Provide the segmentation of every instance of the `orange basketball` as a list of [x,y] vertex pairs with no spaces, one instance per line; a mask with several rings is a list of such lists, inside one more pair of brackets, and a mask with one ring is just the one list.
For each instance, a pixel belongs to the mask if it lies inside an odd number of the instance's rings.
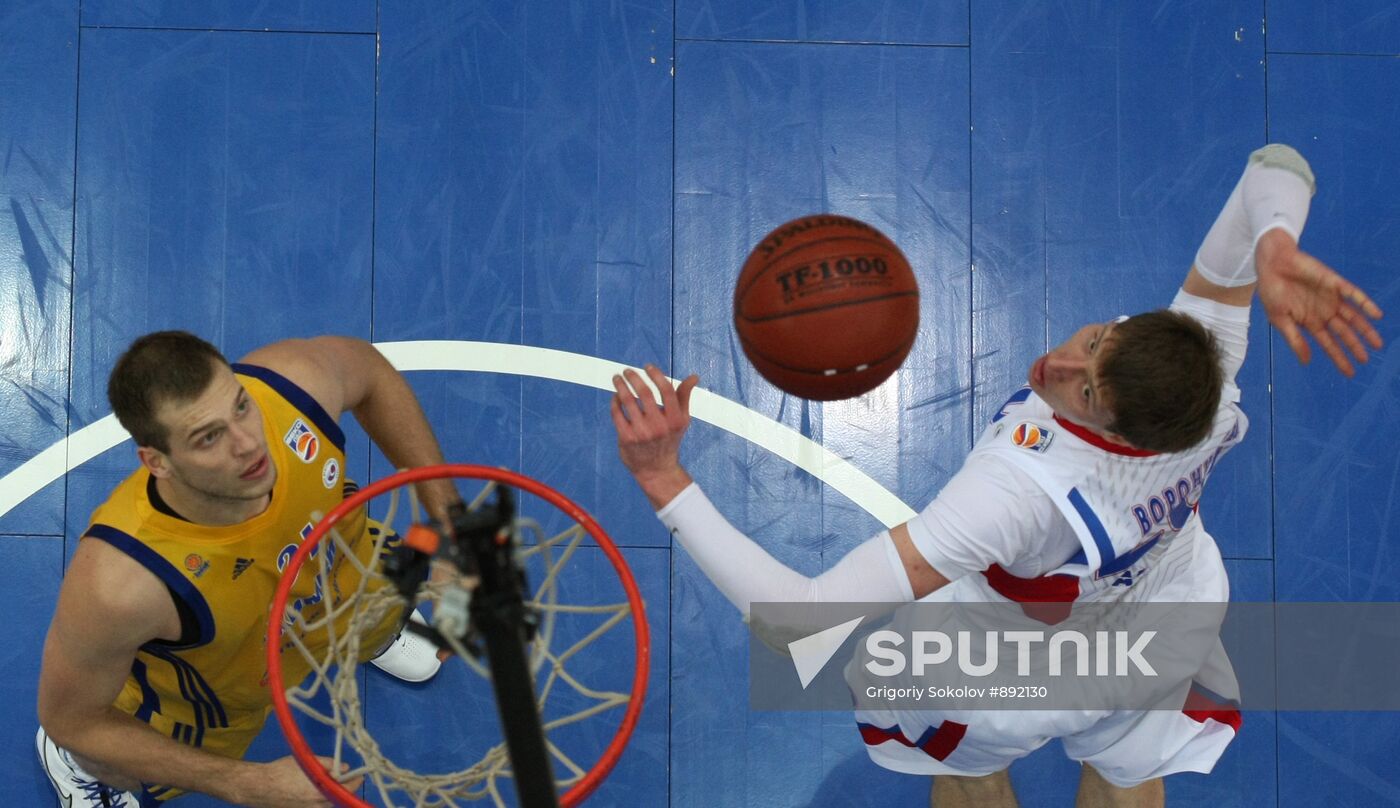
[[842,216],[823,214],[796,219],[773,230],[752,250],[740,273],[734,300],[735,327],[746,356],[765,379],[793,396],[824,401],[855,397],[875,388],[897,369],[910,351],[917,333],[919,314],[918,288],[913,271],[898,247],[880,231],[862,221]]

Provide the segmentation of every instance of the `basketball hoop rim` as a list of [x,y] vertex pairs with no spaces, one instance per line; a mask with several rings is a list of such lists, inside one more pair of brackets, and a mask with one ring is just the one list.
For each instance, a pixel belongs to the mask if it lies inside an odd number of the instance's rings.
[[321,519],[294,554],[283,571],[269,611],[266,650],[268,681],[276,717],[300,766],[326,796],[351,808],[373,808],[337,781],[322,767],[299,729],[281,684],[282,674],[281,652],[283,620],[291,585],[304,564],[323,538],[343,517],[376,496],[396,488],[426,480],[446,478],[490,480],[524,490],[552,504],[578,523],[595,541],[616,570],[629,603],[634,630],[636,662],[629,701],[615,737],[588,773],[560,797],[563,808],[575,807],[594,792],[618,762],[636,726],[646,694],[650,664],[650,643],[644,603],[633,575],[617,546],[587,511],[551,487],[525,475],[502,468],[472,464],[444,464],[403,470],[372,483],[344,500]]

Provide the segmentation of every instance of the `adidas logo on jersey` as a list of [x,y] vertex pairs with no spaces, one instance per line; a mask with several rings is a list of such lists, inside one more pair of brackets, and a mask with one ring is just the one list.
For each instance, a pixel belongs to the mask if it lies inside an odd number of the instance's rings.
[[255,559],[249,558],[244,558],[240,557],[236,559],[233,569],[232,579],[236,580],[248,569],[253,565]]

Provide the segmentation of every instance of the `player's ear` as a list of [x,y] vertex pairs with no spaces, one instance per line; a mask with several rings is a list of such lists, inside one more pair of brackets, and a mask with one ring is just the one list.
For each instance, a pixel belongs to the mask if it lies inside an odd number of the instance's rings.
[[168,457],[157,449],[150,447],[137,447],[137,453],[138,457],[143,466],[156,478],[170,477],[170,470]]

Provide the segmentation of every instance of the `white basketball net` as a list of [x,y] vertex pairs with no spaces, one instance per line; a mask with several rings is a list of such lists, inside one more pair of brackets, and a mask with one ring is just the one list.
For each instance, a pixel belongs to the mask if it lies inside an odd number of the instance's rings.
[[[338,603],[328,597],[324,615],[310,622],[290,603],[284,617],[283,639],[312,666],[306,681],[285,691],[292,711],[335,730],[332,773],[339,770],[348,746],[364,761],[335,776],[343,783],[363,775],[387,806],[453,806],[490,797],[496,806],[504,806],[499,779],[511,776],[510,762],[504,741],[489,749],[481,760],[457,772],[422,775],[387,758],[364,724],[356,671],[362,655],[362,635],[380,624],[390,611],[401,609],[405,602],[379,568],[389,530],[377,536],[368,567],[360,561],[336,529],[330,529],[320,544],[332,543],[336,552],[316,552],[313,559],[323,581],[331,580],[330,566],[337,555],[360,570],[358,589],[351,593],[339,593]],[[557,787],[566,789],[588,773],[548,737],[548,732],[627,704],[631,695],[592,688],[580,681],[566,668],[571,658],[630,616],[630,604],[572,605],[558,602],[558,574],[575,554],[587,532],[578,524],[547,538],[538,522],[518,518],[517,528],[533,533],[538,541],[519,550],[519,565],[537,556],[546,571],[528,601],[540,617],[537,635],[528,648],[531,672],[539,682],[541,668],[548,668],[536,697],[542,717],[553,693],[567,687],[584,698],[586,708],[544,721],[545,741],[553,761]],[[445,599],[461,601],[464,590],[459,571],[447,563],[434,560],[431,580],[418,591],[417,603],[441,604]],[[590,633],[560,652],[550,649],[559,615],[596,615],[603,619]],[[452,609],[435,609],[435,625],[448,639],[455,654],[489,683],[489,670],[456,640],[461,627],[442,624]],[[330,642],[319,658],[308,649],[303,637],[325,631]],[[381,523],[393,528],[400,488],[390,491],[389,511]],[[489,481],[468,508],[477,510],[498,484]],[[420,519],[418,502],[409,488],[413,521]],[[371,580],[385,585],[369,592]]]

